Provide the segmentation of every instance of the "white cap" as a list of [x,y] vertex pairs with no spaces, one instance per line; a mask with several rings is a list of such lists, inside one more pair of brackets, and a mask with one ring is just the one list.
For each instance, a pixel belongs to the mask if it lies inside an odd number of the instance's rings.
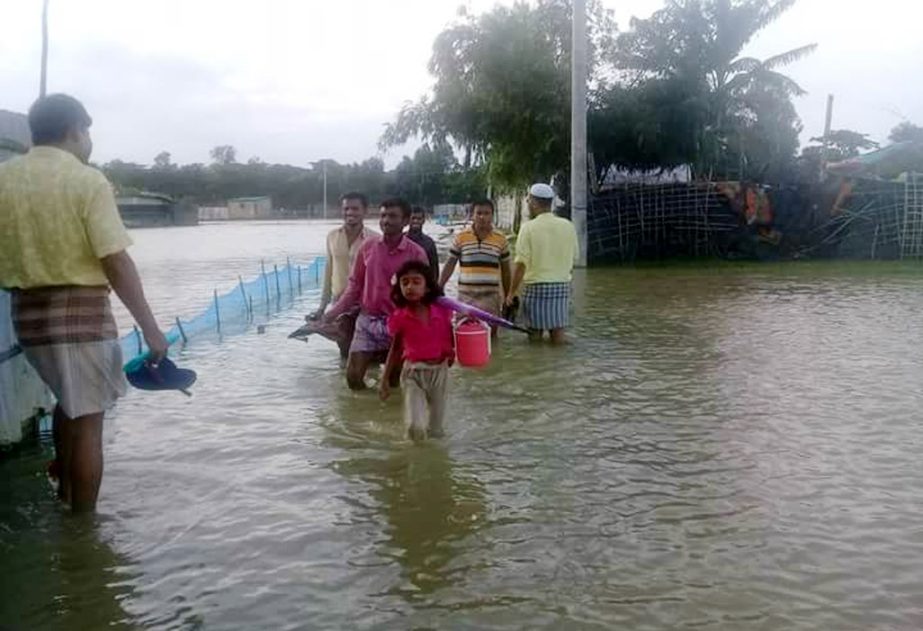
[[550,185],[542,183],[536,183],[531,186],[529,190],[530,195],[535,198],[551,200],[555,199],[555,191]]

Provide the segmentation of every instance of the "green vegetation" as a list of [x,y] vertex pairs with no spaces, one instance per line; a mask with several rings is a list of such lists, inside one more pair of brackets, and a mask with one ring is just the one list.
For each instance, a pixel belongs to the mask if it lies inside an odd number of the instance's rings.
[[405,157],[393,171],[385,171],[383,160],[371,158],[360,163],[343,165],[331,160],[316,162],[309,168],[266,163],[254,156],[245,164],[237,163],[235,147],[229,146],[215,147],[211,153],[214,162],[209,165],[199,164],[175,165],[167,151],[159,153],[151,166],[115,161],[102,165],[102,169],[121,192],[156,191],[204,205],[224,203],[228,198],[259,195],[270,195],[276,208],[295,209],[318,208],[322,205],[324,174],[326,168],[328,203],[334,207],[340,194],[354,190],[365,192],[374,201],[393,195],[400,195],[424,205],[469,200],[484,194],[486,187],[483,168],[461,169],[450,148],[444,145],[431,149],[427,144],[417,150],[413,157]]
[[[795,0],[671,0],[646,20],[633,19],[627,32],[618,33],[609,13],[591,1],[589,11],[590,64],[589,142],[600,177],[611,167],[645,169],[692,165],[697,175],[767,180],[787,178],[795,166],[801,124],[791,100],[805,91],[779,70],[812,52],[817,46],[810,44],[760,60],[740,55],[751,38],[791,7]],[[431,94],[405,106],[381,138],[383,147],[397,146],[412,137],[452,142],[475,162],[487,165],[489,181],[497,187],[519,187],[528,181],[567,172],[569,148],[570,37],[571,3],[567,0],[540,0],[534,5],[519,3],[474,17],[464,13],[436,39],[429,68],[435,80]]]
[[[509,7],[500,6],[478,17],[462,11],[457,21],[436,38],[429,67],[435,81],[431,94],[405,106],[392,124],[388,125],[381,141],[382,148],[397,146],[416,136],[428,142],[452,142],[465,156],[465,165],[482,164],[486,166],[489,182],[498,187],[517,187],[565,169],[569,158],[571,13],[570,2],[562,0],[541,0],[534,6],[521,2]],[[610,36],[614,29],[609,16],[598,3],[591,0],[589,33],[592,45],[589,57],[589,67],[594,69],[611,50]]]
[[[539,0],[498,7],[477,16],[460,9],[456,20],[435,38],[429,68],[434,80],[431,91],[403,107],[379,139],[382,150],[397,147],[416,137],[424,144],[387,173],[379,157],[348,165],[322,160],[308,168],[266,164],[256,157],[240,165],[234,146],[216,146],[211,153],[213,164],[173,165],[168,151],[155,156],[152,168],[115,161],[103,167],[121,188],[156,190],[205,204],[243,195],[272,195],[278,208],[303,208],[320,204],[326,167],[329,200],[348,190],[364,190],[374,199],[397,193],[423,205],[468,201],[492,187],[494,193],[522,189],[529,181],[554,179],[566,197],[569,156],[571,0]],[[762,60],[744,55],[748,43],[794,4],[796,0],[666,0],[664,7],[646,19],[633,19],[621,33],[599,0],[588,0],[589,82],[588,141],[598,180],[612,169],[648,170],[690,165],[696,178],[745,180],[767,183],[817,180],[824,162],[844,160],[879,146],[864,134],[849,129],[834,130],[826,140],[817,138],[798,156],[801,123],[792,100],[806,92],[782,70],[813,52],[817,45],[809,43]],[[890,141],[923,140],[923,129],[907,121],[894,128]],[[923,171],[923,151],[909,154],[907,166]]]

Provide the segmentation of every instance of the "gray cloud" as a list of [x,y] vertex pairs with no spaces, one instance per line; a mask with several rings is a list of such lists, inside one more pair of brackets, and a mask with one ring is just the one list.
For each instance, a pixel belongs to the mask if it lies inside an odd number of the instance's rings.
[[241,160],[256,155],[265,161],[304,164],[317,157],[328,156],[341,161],[362,160],[374,154],[382,122],[381,117],[334,113],[279,102],[236,89],[228,84],[227,78],[231,73],[199,64],[184,58],[156,55],[140,55],[109,47],[91,47],[56,64],[55,90],[81,95],[94,118],[95,160],[102,162],[115,158],[148,164],[159,151],[168,150],[177,162],[207,162],[210,148],[220,144],[233,144]]
[[[346,163],[373,156],[382,126],[394,116],[403,101],[417,98],[431,83],[425,68],[433,38],[453,17],[459,0],[403,0],[399,3],[352,0],[262,5],[211,0],[161,0],[157,3],[83,0],[79,3],[53,2],[50,90],[71,92],[85,101],[95,118],[96,160],[123,159],[148,164],[159,151],[168,150],[179,162],[207,162],[209,150],[217,144],[234,144],[241,160],[256,155],[266,161],[302,164],[326,156]],[[867,132],[880,141],[904,117],[923,125],[923,84],[916,79],[923,45],[916,28],[923,16],[923,4],[907,0],[877,0],[874,6],[819,0],[800,0],[795,7],[753,41],[746,52],[761,58],[812,41],[821,45],[816,54],[786,69],[810,94],[796,103],[805,124],[803,141],[822,132],[826,93],[836,93],[835,125]],[[24,112],[38,91],[38,0],[24,0],[4,7],[5,35],[0,41],[0,106]],[[631,14],[645,16],[663,4],[658,0],[623,0],[610,3],[622,28],[627,28]],[[472,11],[488,9],[495,0],[466,0]],[[402,151],[387,157],[392,164]]]

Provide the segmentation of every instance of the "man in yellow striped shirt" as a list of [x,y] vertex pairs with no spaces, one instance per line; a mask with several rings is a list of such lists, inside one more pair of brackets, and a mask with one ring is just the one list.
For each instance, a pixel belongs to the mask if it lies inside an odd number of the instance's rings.
[[456,265],[460,266],[458,286],[458,298],[463,302],[473,305],[498,316],[502,313],[504,295],[509,291],[511,275],[509,242],[506,237],[493,227],[494,207],[492,200],[482,198],[471,205],[471,226],[457,235],[449,251],[449,255],[440,278],[440,285],[444,287],[454,272]]

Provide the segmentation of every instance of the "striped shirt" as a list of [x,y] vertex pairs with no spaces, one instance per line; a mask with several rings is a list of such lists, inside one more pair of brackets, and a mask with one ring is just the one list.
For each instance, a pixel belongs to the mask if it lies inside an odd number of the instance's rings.
[[471,227],[457,234],[449,251],[450,255],[458,260],[460,269],[459,286],[499,287],[501,283],[501,263],[509,259],[510,251],[507,238],[501,233],[495,230],[484,239],[480,239]]

